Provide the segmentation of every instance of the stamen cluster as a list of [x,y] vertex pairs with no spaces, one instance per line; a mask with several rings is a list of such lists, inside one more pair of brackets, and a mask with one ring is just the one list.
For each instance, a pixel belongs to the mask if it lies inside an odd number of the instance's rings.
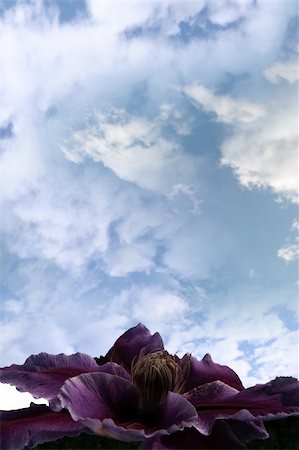
[[160,403],[165,400],[169,391],[174,391],[177,379],[177,375],[180,370],[176,357],[171,355],[166,351],[158,351],[140,357],[132,364],[132,381],[139,393],[139,407],[142,412],[150,412]]

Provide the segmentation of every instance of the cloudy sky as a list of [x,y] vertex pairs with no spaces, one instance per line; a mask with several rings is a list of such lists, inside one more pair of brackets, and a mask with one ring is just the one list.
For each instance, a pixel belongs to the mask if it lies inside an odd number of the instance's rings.
[[[55,354],[81,351],[95,356],[104,354],[120,334],[141,321],[153,332],[160,331],[169,351],[181,355],[188,351],[200,358],[208,351],[216,362],[229,365],[238,372],[246,385],[267,381],[277,375],[298,375],[297,239],[299,224],[297,216],[297,63],[298,55],[296,1],[288,0],[105,1],[97,0],[4,0],[0,7],[1,50],[0,117],[1,264],[0,345],[1,365],[23,362],[30,355],[44,351]],[[2,407],[10,409],[28,403],[28,397],[2,385]]]

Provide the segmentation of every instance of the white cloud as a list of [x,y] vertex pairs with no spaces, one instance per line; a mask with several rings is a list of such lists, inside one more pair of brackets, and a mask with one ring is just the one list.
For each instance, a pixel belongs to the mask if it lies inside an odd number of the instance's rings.
[[[125,2],[116,9],[113,3],[89,1],[92,20],[84,20],[69,24],[59,25],[57,15],[48,16],[40,2],[22,3],[5,15],[1,23],[2,67],[0,87],[2,102],[2,120],[19,117],[23,107],[27,113],[25,117],[36,115],[36,111],[45,111],[54,104],[73,94],[78,98],[84,87],[84,97],[90,95],[94,100],[95,94],[114,99],[117,87],[118,95],[128,95],[133,82],[148,80],[150,93],[156,101],[160,96],[161,82],[167,86],[170,82],[175,84],[183,78],[185,85],[198,77],[198,66],[202,80],[219,80],[229,67],[233,73],[251,72],[253,67],[252,61],[257,58],[267,62],[271,57],[283,35],[286,24],[293,13],[291,1],[287,5],[265,3],[256,7],[234,2],[224,9],[220,2],[208,2],[208,10],[210,15],[231,11],[235,15],[232,20],[245,16],[244,33],[237,29],[227,30],[225,40],[220,32],[212,41],[196,40],[179,47],[170,40],[164,39],[163,34],[177,33],[180,22],[184,20],[191,24],[196,23],[196,14],[205,6],[207,2],[171,2],[138,4]],[[160,24],[160,34],[152,39],[143,36],[127,41],[121,33],[134,25],[145,25],[150,27],[151,23]],[[252,43],[257,40],[261,43],[258,47]],[[268,31],[267,40],[264,35],[265,27]],[[240,52],[240,48],[247,48],[247,52]],[[230,19],[217,20],[223,23]],[[173,63],[180,60],[180,64]]]
[[294,230],[295,230],[299,231],[299,220],[297,219],[295,219],[292,224],[292,227],[290,227]]
[[[22,258],[35,257],[55,262],[58,266],[66,270],[80,271],[95,252],[105,252],[109,243],[108,228],[112,220],[119,216],[115,208],[111,208],[109,199],[113,197],[113,184],[103,178],[92,185],[86,183],[87,178],[83,175],[78,179],[79,185],[75,181],[68,184],[67,179],[70,174],[60,169],[53,174],[54,167],[49,167],[48,178],[40,181],[38,189],[35,193],[30,191],[21,197],[22,201],[14,202],[8,206],[13,213],[6,219],[3,225],[11,250],[16,253]],[[58,180],[61,174],[64,178],[64,188],[62,189]],[[80,183],[85,185],[78,191]]]
[[287,244],[279,249],[277,253],[278,257],[282,258],[284,261],[288,262],[295,261],[298,259],[299,255],[299,247],[298,243],[296,244]]
[[[155,239],[183,238],[183,232],[177,232],[183,221],[181,212],[197,212],[199,208],[196,183],[199,177],[199,169],[193,157],[183,154],[181,146],[165,137],[162,131],[164,124],[170,121],[179,134],[189,133],[191,126],[176,99],[167,91],[170,83],[177,85],[177,79],[184,79],[187,86],[199,75],[204,79],[221,77],[229,65],[237,73],[252,68],[250,58],[240,58],[239,45],[250,45],[252,34],[245,38],[238,30],[229,31],[225,40],[217,36],[212,41],[198,40],[179,46],[160,36],[177,34],[180,21],[185,20],[191,25],[197,20],[195,14],[201,10],[205,3],[151,4],[141,8],[124,3],[116,13],[112,3],[89,2],[92,19],[61,26],[55,15],[48,17],[41,5],[19,5],[2,19],[2,36],[5,50],[2,54],[4,71],[1,77],[0,91],[3,102],[3,120],[13,120],[15,137],[1,158],[1,190],[6,198],[2,206],[9,211],[4,221],[5,232],[12,230],[8,239],[11,251],[16,252],[20,258],[37,257],[44,261],[51,261],[64,270],[81,274],[93,257],[112,274],[134,271],[149,271],[153,263],[154,248],[143,249],[135,240],[147,233],[153,233]],[[186,239],[185,244],[168,244],[165,265],[178,274],[200,274],[206,277],[217,258],[204,244],[197,244],[195,248],[205,247],[204,257],[189,257],[189,252],[194,246],[195,239]],[[68,157],[76,162],[88,155],[103,163],[119,177],[155,193],[170,195],[166,203],[154,198],[159,206],[152,205],[147,211],[143,211],[143,195],[105,173],[99,167],[94,171],[85,168],[89,161],[82,164],[83,174],[58,154],[58,144],[71,137],[76,128],[74,139],[81,148],[64,147]],[[114,111],[117,117],[113,120],[103,113],[97,116],[98,122],[86,127],[86,112],[104,110],[99,105],[126,103],[131,87],[143,80],[147,81],[144,111],[151,104],[150,114],[120,114],[118,109]],[[219,2],[209,3],[209,16],[217,23],[227,23],[245,15],[248,27],[258,11],[246,9],[236,3],[230,5],[230,18],[220,17],[225,12]],[[126,41],[122,32],[139,24],[149,28],[155,19],[163,31],[152,39],[142,37]],[[113,252],[110,246],[110,229],[115,226],[120,239],[119,261],[111,263]],[[281,24],[285,23],[291,12],[282,8],[282,14],[275,15]],[[51,107],[56,108],[56,117],[47,121],[44,116]],[[121,262],[126,252],[130,252],[130,267]],[[241,107],[233,102],[228,109],[247,108],[246,104]],[[190,186],[188,190],[180,191],[174,186]],[[158,111],[161,106],[160,113],[153,119],[153,110]],[[259,13],[266,20],[266,12],[260,9]],[[249,109],[250,120],[256,114]]]
[[117,277],[125,276],[133,272],[142,272],[149,273],[150,271],[155,265],[153,260],[155,255],[155,243],[133,243],[135,244],[121,246],[115,249],[115,251],[111,250],[107,256],[105,256],[105,269],[110,276]]
[[[2,223],[2,230],[5,234],[10,250],[22,258],[38,258],[43,262],[51,262],[63,270],[81,276],[86,272],[89,263],[94,260],[109,276],[124,276],[133,272],[147,272],[156,266],[154,259],[160,240],[159,235],[170,237],[181,224],[181,219],[168,209],[168,200],[156,199],[148,200],[147,209],[143,209],[142,193],[125,185],[121,185],[115,179],[103,174],[98,179],[93,179],[93,171],[87,170],[78,174],[76,182],[66,183],[63,191],[56,175],[39,184],[39,192],[25,195],[22,202],[8,203],[6,207],[13,211]],[[182,205],[181,208],[188,208],[190,205]]]
[[45,166],[44,156],[39,151],[37,134],[32,124],[26,119],[16,120],[14,125],[15,131],[18,135],[10,140],[6,140],[4,144],[0,145],[0,177],[1,199],[6,198],[10,199],[22,196],[29,188],[33,190],[36,186],[37,180],[44,174]]
[[245,123],[251,123],[262,117],[266,114],[263,107],[243,99],[238,98],[234,98],[228,95],[217,95],[211,90],[199,84],[195,84],[193,85],[185,86],[182,91],[192,100],[206,111],[215,113],[218,121],[225,123],[234,123],[238,122]]
[[251,0],[245,0],[241,1],[235,0],[229,2],[223,3],[222,0],[212,0],[206,3],[209,9],[209,17],[212,22],[218,25],[225,26],[231,23],[246,17],[250,14],[253,4]]
[[135,183],[142,188],[163,193],[168,190],[174,183],[194,176],[194,160],[183,153],[179,145],[173,140],[166,139],[162,136],[161,127],[158,115],[158,121],[153,121],[128,114],[121,110],[116,109],[107,114],[102,113],[96,114],[93,125],[89,126],[85,129],[75,132],[70,141],[61,148],[66,157],[72,161],[79,163],[87,156],[98,162],[101,162],[115,173],[121,179]]
[[154,11],[155,6],[150,2],[146,3],[130,2],[120,1],[117,6],[117,10],[115,7],[115,3],[111,2],[88,0],[86,3],[93,20],[103,27],[111,30],[116,34],[132,27],[146,23],[147,21]]
[[293,202],[297,202],[298,183],[297,154],[298,137],[297,130],[297,121],[296,106],[292,98],[291,101],[287,102],[284,110],[274,108],[265,119],[259,121],[247,127],[235,127],[232,136],[224,141],[221,147],[222,159],[221,164],[231,166],[240,183],[247,188],[257,187],[258,188],[269,188],[275,193],[283,196],[287,199]]
[[[268,312],[262,312],[258,317],[258,321],[253,315],[254,306],[246,315],[246,317],[238,317],[237,308],[233,311],[231,309],[231,315],[222,315],[222,319],[217,320],[213,314],[210,319],[204,326],[205,333],[209,336],[215,338],[232,340],[232,333],[236,334],[237,338],[237,341],[249,341],[252,343],[259,344],[266,342],[276,336],[280,336],[285,331],[285,327],[282,321],[278,318],[276,314],[272,314]],[[253,336],[252,330],[255,328],[256,332]]]
[[189,211],[194,214],[199,214],[200,212],[201,200],[198,199],[198,195],[195,188],[189,185],[183,183],[179,183],[175,185],[172,188],[171,192],[167,195],[170,199],[174,199],[177,201],[180,196],[185,203],[188,199],[191,204],[191,206]]
[[298,334],[298,330],[290,331],[283,334],[276,339],[269,345],[262,346],[257,348],[254,353],[254,361],[258,368],[256,376],[263,382],[267,381],[269,378],[269,374],[272,373],[278,376],[285,376],[291,373],[296,377],[298,376]]
[[273,83],[278,83],[283,79],[287,81],[292,84],[299,80],[299,76],[298,59],[282,62],[277,62],[270,67],[265,70],[264,73],[266,78]]
[[209,219],[207,214],[192,214],[191,218],[185,214],[182,218],[183,224],[168,237],[165,237],[165,250],[163,254],[163,263],[167,270],[179,277],[185,278],[189,280],[200,280],[209,279],[214,270],[221,266],[225,260],[229,251],[231,238],[225,230],[218,228],[218,224]]
[[101,24],[117,33],[132,29],[139,26],[145,29],[160,26],[160,32],[168,36],[172,36],[180,33],[179,24],[183,21],[187,22],[192,21],[194,15],[199,12],[204,7],[206,2],[202,0],[195,2],[174,2],[171,0],[163,0],[163,2],[137,2],[119,1],[117,11],[114,4],[101,1],[88,0],[87,4],[92,17],[96,22]]
[[13,299],[9,299],[3,302],[3,309],[14,314],[19,314],[21,313],[23,308],[19,301],[16,301],[18,300],[11,298]]
[[8,285],[13,289],[22,310],[22,314],[8,315],[6,311],[1,308],[3,334],[0,341],[1,365],[8,365],[12,363],[23,363],[30,354],[36,354],[43,351],[55,354],[62,353],[71,354],[79,351],[95,355],[104,354],[114,341],[128,326],[129,322],[126,310],[117,303],[113,303],[113,293],[101,286],[100,275],[97,271],[92,275],[85,275],[83,283],[75,274],[73,277],[59,270],[48,264],[44,264],[45,276],[39,265],[27,262],[19,263],[20,268]]
[[0,338],[0,345],[3,349],[8,343],[9,345],[21,338],[24,332],[24,325],[21,320],[17,320],[13,321],[7,322],[2,323],[1,327],[2,331]]
[[295,237],[291,236],[287,241],[282,247],[278,249],[277,254],[277,256],[284,260],[287,263],[294,261],[297,261],[299,256],[299,238],[298,234],[299,228],[299,221],[296,219],[292,222],[291,231],[296,233]]
[[194,118],[190,115],[190,111],[187,111],[186,108],[183,108],[183,105],[179,105],[179,107],[175,107],[175,105],[170,103],[162,103],[159,108],[160,113],[158,118],[163,122],[169,126],[171,125],[175,130],[178,135],[186,136],[190,134],[194,125]]
[[149,324],[152,328],[158,324],[162,324],[163,329],[167,323],[171,322],[178,317],[184,317],[188,310],[188,304],[184,299],[175,293],[164,291],[163,289],[151,288],[146,288],[141,291],[137,289],[135,293],[135,300],[132,309],[132,317],[136,320],[140,320]]

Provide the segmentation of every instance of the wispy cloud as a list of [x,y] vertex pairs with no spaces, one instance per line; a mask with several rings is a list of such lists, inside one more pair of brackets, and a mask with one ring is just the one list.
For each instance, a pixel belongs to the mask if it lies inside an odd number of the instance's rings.
[[290,237],[286,243],[280,248],[278,249],[277,253],[278,257],[282,258],[286,263],[288,263],[294,261],[298,261],[299,253],[299,238],[298,233],[299,227],[299,223],[297,219],[295,219],[292,224],[291,229],[291,231],[295,232],[297,234],[294,236]]
[[292,54],[287,56],[289,57],[283,61],[278,61],[266,69],[264,72],[265,77],[271,82],[276,84],[284,80],[291,84],[295,83],[299,79],[298,56],[299,50],[297,42],[292,41],[288,42],[289,51]]
[[299,255],[299,248],[298,244],[287,244],[279,249],[277,253],[278,256],[287,262],[291,262],[292,261],[297,260],[297,259]]
[[219,121],[225,123],[235,123],[239,122],[244,123],[250,123],[255,121],[260,118],[265,116],[266,114],[265,108],[246,100],[238,98],[234,98],[228,95],[217,95],[211,90],[201,85],[191,85],[186,87],[182,90],[187,96],[206,111],[214,113]]
[[295,83],[298,79],[299,75],[298,74],[298,59],[291,60],[293,61],[279,62],[275,63],[274,65],[266,69],[264,73],[267,79],[273,83],[278,83],[283,79],[287,81],[291,84]]
[[162,193],[170,190],[173,185],[185,179],[194,178],[194,165],[196,161],[194,157],[192,159],[185,154],[175,140],[165,139],[162,134],[163,122],[161,125],[158,114],[157,121],[130,115],[121,110],[114,110],[107,114],[103,113],[96,114],[92,125],[82,130],[75,132],[68,143],[61,148],[66,157],[72,161],[78,163],[87,156],[98,162],[101,162],[115,173],[120,179],[136,183],[139,187]]
[[231,166],[242,185],[248,188],[254,187],[261,188],[270,188],[273,192],[297,203],[298,172],[297,171],[297,118],[293,102],[289,101],[285,106],[284,110],[276,109],[270,112],[264,119],[244,128],[235,127],[231,137],[225,140],[221,147],[222,156],[221,160],[222,164]]

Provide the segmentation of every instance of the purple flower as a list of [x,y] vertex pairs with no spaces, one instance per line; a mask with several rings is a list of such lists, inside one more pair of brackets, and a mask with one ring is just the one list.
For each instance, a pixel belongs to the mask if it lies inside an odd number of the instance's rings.
[[[20,449],[27,445],[33,447],[40,442],[53,440],[59,437],[87,431],[125,441],[141,441],[141,449],[244,448],[247,441],[268,437],[263,421],[278,419],[291,415],[299,415],[299,382],[293,378],[279,378],[266,384],[245,389],[236,373],[228,367],[216,364],[208,354],[200,361],[188,354],[181,359],[168,353],[164,348],[162,339],[158,333],[152,335],[144,325],[140,324],[121,335],[102,360],[103,364],[99,366],[91,356],[78,353],[70,356],[41,354],[29,357],[23,365],[14,365],[1,369],[1,381],[15,385],[18,389],[49,400],[50,408],[43,406],[40,413],[34,413],[39,407],[35,405],[25,410],[4,413],[5,418],[2,429],[4,448]],[[47,425],[47,420],[51,420],[51,429]]]

